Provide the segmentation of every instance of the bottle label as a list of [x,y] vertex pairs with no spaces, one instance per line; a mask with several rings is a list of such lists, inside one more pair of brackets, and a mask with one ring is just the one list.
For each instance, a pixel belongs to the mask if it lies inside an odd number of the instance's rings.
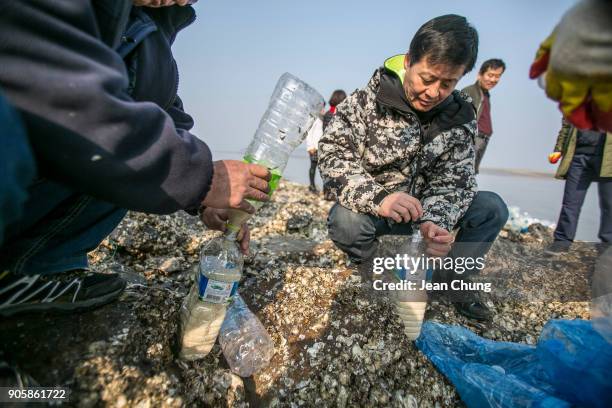
[[201,273],[199,279],[199,298],[204,301],[221,304],[229,302],[232,296],[237,292],[238,282],[225,282],[209,279]]

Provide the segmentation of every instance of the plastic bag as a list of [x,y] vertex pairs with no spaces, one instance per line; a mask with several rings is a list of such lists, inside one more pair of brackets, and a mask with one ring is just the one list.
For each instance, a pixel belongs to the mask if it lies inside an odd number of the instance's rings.
[[569,407],[573,404],[595,407],[609,406],[612,395],[612,377],[609,370],[612,365],[612,345],[594,330],[591,322],[582,320],[554,320],[547,323],[542,332],[537,346],[488,340],[478,336],[465,328],[428,321],[423,326],[421,335],[416,342],[417,346],[455,386],[462,399],[468,407]]

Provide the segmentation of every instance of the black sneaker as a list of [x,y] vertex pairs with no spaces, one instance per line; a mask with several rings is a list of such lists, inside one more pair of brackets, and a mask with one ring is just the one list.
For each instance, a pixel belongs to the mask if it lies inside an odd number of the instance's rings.
[[571,245],[572,241],[554,241],[544,250],[544,254],[548,256],[556,256],[564,254],[569,252]]
[[19,276],[13,275],[6,271],[0,274],[0,316],[7,317],[26,312],[76,312],[95,308],[110,302],[118,297],[126,286],[126,282],[117,274],[104,274],[79,270],[55,275],[41,275]]
[[5,387],[22,389],[26,389],[32,387],[40,387],[39,383],[26,373],[21,370],[16,366],[12,365],[5,361],[0,361],[0,387]]
[[311,185],[309,186],[309,190],[312,194],[313,193],[317,194],[318,192],[317,188],[315,187],[317,186]]
[[480,321],[490,321],[492,317],[492,314],[490,310],[483,302],[479,301],[473,301],[469,302],[454,302],[453,304],[457,312],[468,318]]

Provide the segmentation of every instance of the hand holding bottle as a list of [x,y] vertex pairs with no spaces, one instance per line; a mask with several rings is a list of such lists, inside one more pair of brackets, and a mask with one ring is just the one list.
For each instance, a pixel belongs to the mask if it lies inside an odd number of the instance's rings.
[[255,208],[246,200],[251,199],[259,201],[269,201],[269,187],[268,182],[271,176],[268,169],[260,165],[247,163],[235,160],[222,160],[213,162],[214,170],[213,177],[210,188],[202,203],[203,206],[224,209],[238,209],[247,212],[251,214],[255,212]]
[[448,231],[430,221],[425,221],[420,226],[420,231],[424,239],[427,254],[431,256],[445,256],[450,252],[452,243],[454,242],[454,236]]
[[[226,232],[227,230],[227,222],[230,214],[228,210],[208,207],[200,215],[201,219],[206,226],[211,229]],[[250,236],[250,231],[248,225],[246,224],[242,224],[237,236],[237,241],[239,242],[241,251],[244,255],[248,255]]]

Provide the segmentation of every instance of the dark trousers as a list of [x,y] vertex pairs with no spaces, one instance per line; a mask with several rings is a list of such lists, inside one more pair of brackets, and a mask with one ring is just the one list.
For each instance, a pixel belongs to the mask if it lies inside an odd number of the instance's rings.
[[126,210],[71,189],[64,185],[41,178],[34,181],[35,162],[26,136],[18,122],[18,118],[0,97],[0,179],[0,273],[6,270],[19,274],[46,274],[64,272],[72,269],[88,267],[87,252],[93,250],[112,231],[125,215]]
[[490,136],[480,132],[479,131],[475,137],[475,171],[477,175],[479,172],[479,167],[487,147],[488,143],[490,139]]
[[598,237],[604,243],[612,243],[612,178],[603,179],[599,178],[602,156],[580,154],[576,154],[573,158],[567,173],[562,206],[554,236],[555,241],[573,242],[575,236],[581,209],[589,187],[592,182],[598,182],[599,205],[601,212],[600,225]]
[[309,153],[310,157],[310,165],[309,174],[310,186],[314,188],[316,188],[315,182],[316,170],[317,170],[318,158],[317,152],[313,153]]
[[[376,250],[378,236],[385,235],[404,235],[411,234],[412,228],[411,223],[399,223],[390,227],[386,219],[367,214],[358,213],[348,209],[336,203],[330,211],[328,218],[328,229],[331,240],[343,251],[352,258],[364,260],[373,256]],[[508,217],[508,210],[506,204],[495,192],[479,191],[465,214],[458,222],[456,226],[459,230],[456,238],[456,242],[470,245],[458,245],[462,250],[461,256],[481,257],[487,253],[499,232],[506,222]]]

